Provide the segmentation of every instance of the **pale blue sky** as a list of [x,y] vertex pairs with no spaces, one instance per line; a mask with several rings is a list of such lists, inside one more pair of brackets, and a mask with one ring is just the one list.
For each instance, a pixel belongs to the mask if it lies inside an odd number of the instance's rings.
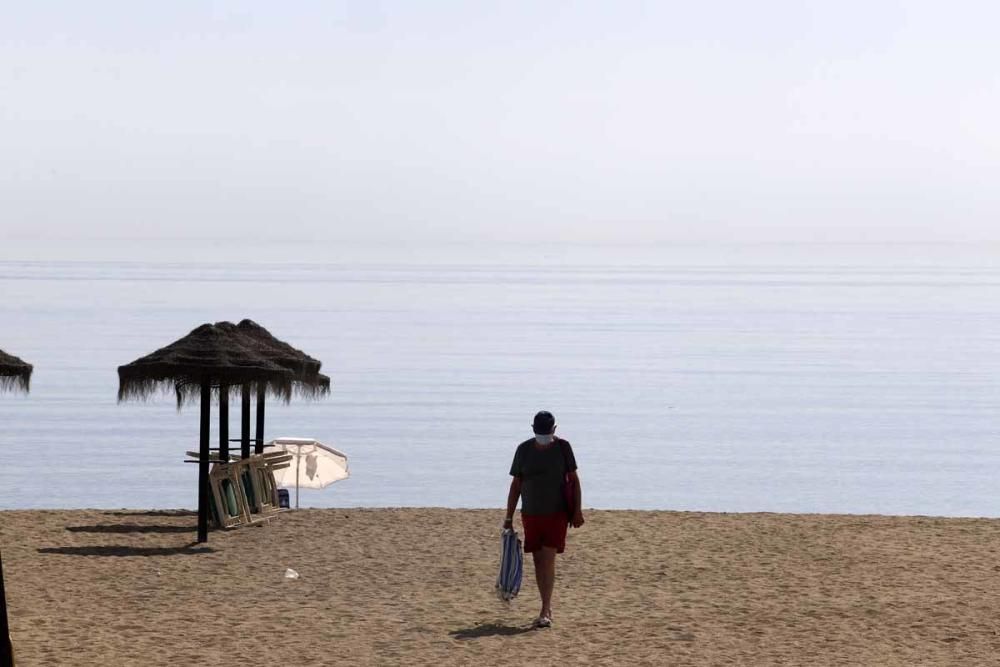
[[6,237],[213,237],[453,240],[661,241],[666,240],[996,241],[1000,206],[1000,39],[1000,5],[988,2],[380,2],[241,2],[7,2],[0,11],[0,228]]

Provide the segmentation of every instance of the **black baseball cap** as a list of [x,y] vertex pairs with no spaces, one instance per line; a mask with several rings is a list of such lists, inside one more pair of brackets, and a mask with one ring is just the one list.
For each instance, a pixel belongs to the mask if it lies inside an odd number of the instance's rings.
[[542,435],[551,435],[555,426],[555,418],[549,411],[539,411],[534,417],[532,426],[535,434]]

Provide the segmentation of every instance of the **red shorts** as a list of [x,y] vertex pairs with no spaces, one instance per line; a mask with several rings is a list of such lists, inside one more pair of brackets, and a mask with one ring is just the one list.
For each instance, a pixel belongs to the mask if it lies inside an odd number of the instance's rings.
[[550,514],[536,515],[526,515],[522,513],[521,517],[525,535],[524,544],[524,552],[529,553],[537,551],[544,547],[556,548],[557,553],[564,553],[568,521],[565,511]]

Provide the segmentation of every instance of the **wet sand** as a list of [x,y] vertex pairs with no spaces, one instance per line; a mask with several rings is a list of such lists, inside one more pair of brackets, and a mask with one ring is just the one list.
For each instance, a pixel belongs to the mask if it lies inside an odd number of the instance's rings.
[[[270,525],[212,533],[206,546],[193,545],[195,516],[184,511],[0,511],[0,534],[17,665],[217,665],[231,662],[280,665],[389,664],[876,665],[985,665],[1000,661],[1000,520],[911,517],[592,511],[584,528],[571,532],[567,552],[558,562],[554,628],[534,631],[527,626],[539,609],[529,556],[521,596],[509,605],[496,600],[492,590],[498,564],[500,510],[355,509],[298,511],[277,516]],[[283,577],[286,567],[301,573],[297,581]]]

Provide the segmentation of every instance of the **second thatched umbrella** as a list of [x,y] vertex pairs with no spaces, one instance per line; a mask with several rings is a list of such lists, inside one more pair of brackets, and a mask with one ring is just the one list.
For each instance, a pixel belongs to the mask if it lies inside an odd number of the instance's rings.
[[[199,463],[198,520],[198,542],[207,541],[210,448],[209,444],[212,392],[231,385],[245,386],[264,395],[268,393],[287,401],[292,393],[294,373],[266,358],[232,333],[229,323],[202,325],[168,346],[118,368],[119,382],[118,398],[120,402],[131,399],[144,399],[156,393],[173,390],[179,406],[200,396],[201,413]],[[228,397],[219,396],[228,404]]]
[[[20,390],[28,393],[30,387],[30,380],[33,367],[19,358],[0,350],[0,392],[7,390]],[[10,637],[2,563],[2,556],[0,556],[0,665],[13,665],[13,655]]]
[[30,382],[33,366],[25,362],[17,357],[6,353],[0,349],[0,390],[16,389],[26,392],[30,389]]

